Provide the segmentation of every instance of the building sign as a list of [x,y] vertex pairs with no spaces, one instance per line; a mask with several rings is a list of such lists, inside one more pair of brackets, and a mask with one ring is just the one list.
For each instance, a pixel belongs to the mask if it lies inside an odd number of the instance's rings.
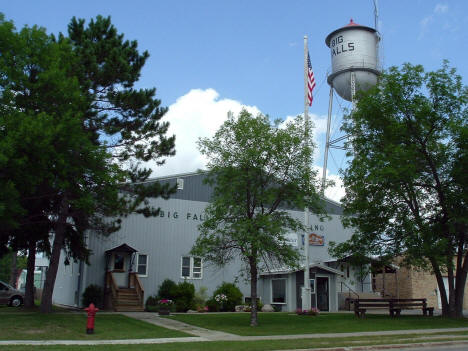
[[162,218],[166,218],[176,220],[182,219],[190,221],[204,221],[205,219],[204,213],[189,212],[181,213],[177,212],[179,211],[171,210],[166,210],[160,209],[159,213],[159,217]]
[[314,233],[310,233],[312,234],[309,234],[309,244],[313,246],[324,246],[325,238],[324,240],[324,235],[319,235]]
[[355,43],[350,41],[345,42],[344,38],[343,40],[343,35],[339,35],[331,40],[330,45],[332,56],[332,57],[348,51],[354,51],[355,47]]

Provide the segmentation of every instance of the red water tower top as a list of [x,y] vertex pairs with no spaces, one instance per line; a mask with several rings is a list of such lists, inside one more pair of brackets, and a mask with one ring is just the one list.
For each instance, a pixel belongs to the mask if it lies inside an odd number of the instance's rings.
[[353,26],[360,26],[360,25],[354,22],[352,18],[350,19],[350,23],[346,25],[346,27]]

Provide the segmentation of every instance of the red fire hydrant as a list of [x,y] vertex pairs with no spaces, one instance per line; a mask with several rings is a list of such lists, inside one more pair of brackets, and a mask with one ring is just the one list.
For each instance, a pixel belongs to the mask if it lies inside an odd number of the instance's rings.
[[96,313],[99,309],[95,307],[95,306],[92,302],[85,310],[87,313],[87,326],[86,333],[88,334],[92,334],[94,333],[94,329],[95,317]]

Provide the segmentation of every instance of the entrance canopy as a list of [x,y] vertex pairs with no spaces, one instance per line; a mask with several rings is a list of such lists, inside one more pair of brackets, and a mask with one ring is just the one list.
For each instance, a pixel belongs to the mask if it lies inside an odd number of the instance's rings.
[[111,249],[105,251],[106,254],[117,253],[135,253],[139,251],[135,249],[125,243],[121,245]]
[[[287,274],[305,270],[304,269],[304,267],[301,267],[297,269],[288,268],[283,268],[275,269],[267,271],[260,273],[261,276],[275,275],[280,274]],[[326,272],[338,275],[344,276],[344,273],[341,271],[330,267],[320,263],[313,263],[309,265],[309,269],[313,269],[326,271]]]

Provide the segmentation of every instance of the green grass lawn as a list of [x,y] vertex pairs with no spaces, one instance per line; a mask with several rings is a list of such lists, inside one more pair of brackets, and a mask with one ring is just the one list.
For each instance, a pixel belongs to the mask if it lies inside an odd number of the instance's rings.
[[468,327],[468,319],[450,319],[439,317],[427,317],[416,315],[409,315],[392,318],[387,315],[368,314],[365,319],[360,319],[349,313],[323,313],[318,316],[301,316],[289,313],[258,313],[259,325],[255,329],[249,326],[250,313],[211,314],[180,314],[169,317],[195,326],[222,331],[239,335],[274,335],[305,334],[376,331],[391,330],[425,329],[442,328]]
[[151,338],[181,337],[192,336],[188,334],[160,327],[121,315],[115,314],[97,314],[95,325],[95,333],[90,335],[86,334],[86,322],[87,318],[85,313],[63,312],[60,313],[42,314],[36,311],[18,310],[14,311],[9,308],[0,308],[0,340],[86,340],[109,339],[128,339]]

